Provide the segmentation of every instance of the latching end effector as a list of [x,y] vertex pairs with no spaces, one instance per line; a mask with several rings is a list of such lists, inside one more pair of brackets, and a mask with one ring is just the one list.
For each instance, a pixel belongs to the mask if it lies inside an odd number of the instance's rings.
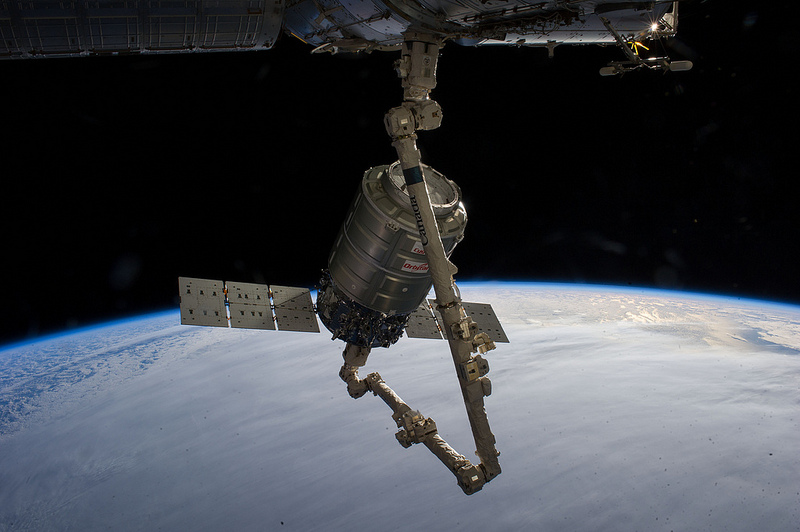
[[411,150],[403,145],[415,141],[415,131],[437,129],[442,123],[442,109],[438,103],[430,99],[430,92],[436,85],[436,68],[441,41],[440,37],[412,32],[406,32],[401,57],[395,64],[396,72],[401,79],[404,92],[404,103],[392,109],[384,116],[385,129],[394,142],[405,168],[411,167],[410,161],[417,158],[412,156],[407,162],[403,156],[403,152]]
[[480,490],[487,481],[485,473],[479,464],[472,464],[470,463],[462,467],[455,472],[457,479],[457,484],[461,487],[465,494],[470,495]]
[[405,100],[423,100],[429,98],[429,93],[436,85],[436,71],[439,51],[443,42],[440,38],[433,35],[409,31],[404,34],[404,41],[402,48],[401,58],[395,62],[395,69],[403,84]]
[[347,385],[347,390],[349,395],[354,398],[359,398],[366,394],[369,389],[366,379],[360,379],[358,375],[358,368],[365,365],[370,351],[370,347],[363,347],[348,343],[343,353],[344,364],[340,370],[339,376]]
[[441,125],[442,119],[442,111],[441,106],[436,102],[430,99],[421,101],[406,101],[400,106],[392,109],[385,114],[384,122],[386,130],[392,139],[410,136],[420,130],[432,130],[437,128]]
[[404,448],[408,448],[413,444],[422,442],[428,437],[437,433],[437,428],[433,418],[425,418],[419,411],[413,410],[408,410],[397,416],[393,416],[400,429],[395,435],[398,441]]

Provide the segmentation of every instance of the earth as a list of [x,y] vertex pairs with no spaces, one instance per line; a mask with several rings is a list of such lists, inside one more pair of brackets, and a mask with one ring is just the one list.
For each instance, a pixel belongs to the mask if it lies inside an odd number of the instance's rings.
[[[464,300],[491,303],[511,341],[488,353],[493,392],[485,402],[504,472],[473,496],[463,495],[451,473],[421,444],[404,450],[394,438],[395,425],[385,404],[371,394],[353,401],[338,378],[343,344],[320,334],[181,326],[177,309],[6,347],[0,353],[0,530],[429,530],[800,530],[800,307],[708,295],[601,286],[497,283],[459,283]],[[403,338],[389,349],[375,349],[361,375],[376,371],[412,407],[435,419],[441,435],[460,452],[472,458],[474,447],[447,345],[443,341]]]

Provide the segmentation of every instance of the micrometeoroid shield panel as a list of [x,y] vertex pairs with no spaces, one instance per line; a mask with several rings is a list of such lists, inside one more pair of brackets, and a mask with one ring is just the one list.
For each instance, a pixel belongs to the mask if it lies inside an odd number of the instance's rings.
[[[414,214],[399,163],[371,168],[366,172],[329,257],[329,270],[332,281],[347,297],[367,308],[389,315],[410,313],[416,309],[429,291],[432,283],[428,270],[428,265]],[[430,167],[422,165],[423,171],[446,252],[448,256],[463,237],[467,217],[461,201],[460,189],[451,181]]]

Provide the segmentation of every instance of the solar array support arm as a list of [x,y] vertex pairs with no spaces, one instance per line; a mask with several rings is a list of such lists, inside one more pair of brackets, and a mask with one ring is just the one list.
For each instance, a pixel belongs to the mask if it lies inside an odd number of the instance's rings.
[[486,376],[488,365],[480,355],[472,356],[476,352],[483,353],[495,347],[487,335],[477,333],[477,326],[465,312],[455,288],[453,276],[458,270],[447,257],[441,238],[420,164],[420,154],[416,146],[416,131],[436,129],[440,124],[442,116],[439,104],[430,99],[430,92],[436,85],[436,68],[442,41],[438,36],[415,32],[406,32],[401,57],[395,65],[404,90],[404,100],[402,105],[391,110],[385,115],[385,126],[399,157],[412,207],[420,234],[420,239],[427,257],[438,309],[443,319],[445,333],[448,341],[480,460],[481,485],[501,473],[495,442],[484,407],[484,396],[489,396],[491,384]]

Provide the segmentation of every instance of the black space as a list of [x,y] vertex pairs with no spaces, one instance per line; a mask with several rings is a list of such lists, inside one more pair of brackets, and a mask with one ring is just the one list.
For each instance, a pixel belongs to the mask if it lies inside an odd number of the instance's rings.
[[[364,170],[396,159],[382,125],[383,113],[400,102],[402,92],[392,67],[395,54],[312,56],[305,44],[285,36],[272,50],[264,52],[12,61],[1,62],[4,145],[1,171],[4,300],[0,341],[4,342],[177,305],[178,275],[311,286],[317,279]],[[423,160],[461,185],[469,217],[466,237],[452,258],[461,270],[458,279],[509,279],[602,283],[703,291],[800,303],[797,261],[800,223],[796,208],[800,188],[793,158],[798,145],[796,83],[789,82],[800,39],[789,14],[790,3],[682,1],[679,35],[664,44],[671,57],[696,63],[689,73],[632,73],[619,78],[600,78],[598,69],[623,54],[613,47],[559,47],[551,61],[543,49],[444,47],[434,96],[446,115],[441,129],[419,134]]]

